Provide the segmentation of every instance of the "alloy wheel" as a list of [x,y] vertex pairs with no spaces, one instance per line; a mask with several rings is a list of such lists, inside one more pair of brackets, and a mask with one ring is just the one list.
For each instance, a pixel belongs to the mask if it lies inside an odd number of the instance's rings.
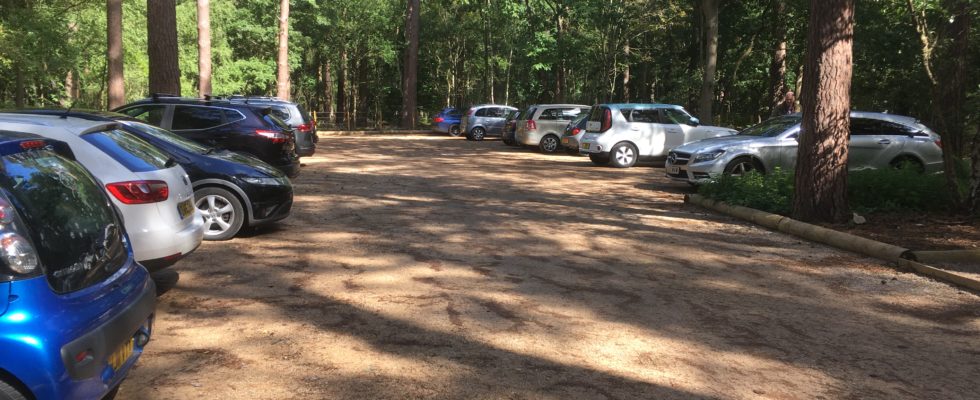
[[546,136],[542,141],[541,146],[542,150],[548,153],[552,153],[556,151],[558,147],[558,139],[553,136]]
[[235,209],[229,200],[217,195],[212,194],[197,199],[196,208],[204,220],[205,228],[205,235],[210,236],[220,235],[228,231],[232,226],[236,218]]

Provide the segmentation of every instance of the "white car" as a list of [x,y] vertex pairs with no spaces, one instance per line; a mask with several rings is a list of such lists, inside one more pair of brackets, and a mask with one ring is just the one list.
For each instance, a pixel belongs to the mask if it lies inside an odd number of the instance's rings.
[[687,143],[708,138],[733,135],[738,132],[733,129],[703,125],[680,106],[661,104],[604,104],[593,107],[585,132],[579,143],[579,153],[588,155],[594,164],[607,164],[620,168],[632,167],[639,159],[666,159],[669,150]]
[[543,153],[555,153],[562,149],[561,136],[570,122],[581,113],[589,111],[590,107],[585,105],[565,104],[532,105],[515,123],[516,127],[515,139],[519,144],[538,147]]
[[204,233],[204,224],[194,205],[193,189],[186,173],[175,161],[155,147],[126,131],[117,129],[118,124],[101,121],[91,121],[75,117],[11,114],[0,113],[0,129],[30,133],[67,143],[78,161],[98,179],[123,216],[125,228],[134,250],[136,260],[152,271],[167,267],[194,251],[201,243]]

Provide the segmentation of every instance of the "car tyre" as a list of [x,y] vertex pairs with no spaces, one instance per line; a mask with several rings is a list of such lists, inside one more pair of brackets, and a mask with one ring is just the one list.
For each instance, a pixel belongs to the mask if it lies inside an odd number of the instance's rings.
[[732,176],[741,176],[751,171],[755,171],[761,174],[765,174],[763,166],[756,160],[750,157],[739,157],[732,161],[725,167],[724,174]]
[[608,164],[610,160],[608,155],[596,154],[589,154],[590,161],[594,164],[597,165],[606,165]]
[[516,143],[515,142],[511,135],[509,135],[505,133],[502,137],[502,141],[505,145],[512,146]]
[[481,141],[485,138],[486,132],[484,128],[480,127],[476,127],[471,130],[470,131],[468,135],[468,139],[477,141]]
[[638,156],[638,150],[630,143],[622,142],[617,144],[611,149],[609,159],[609,165],[618,168],[630,168],[636,164]]
[[909,169],[921,173],[925,171],[924,165],[917,159],[911,156],[900,156],[891,161],[890,164],[891,167],[897,170],[902,170]]
[[15,386],[11,385],[4,381],[0,381],[0,400],[27,400],[27,396],[19,390]]
[[459,124],[450,126],[449,131],[450,136],[455,137],[459,137],[461,134],[461,130]]
[[560,141],[558,137],[554,135],[549,134],[542,138],[539,144],[539,148],[541,152],[546,153],[555,153],[559,151],[561,147]]
[[237,197],[225,189],[213,187],[205,187],[195,191],[195,205],[205,222],[205,229],[204,240],[218,241],[231,239],[240,231],[245,222],[246,217],[242,204]]

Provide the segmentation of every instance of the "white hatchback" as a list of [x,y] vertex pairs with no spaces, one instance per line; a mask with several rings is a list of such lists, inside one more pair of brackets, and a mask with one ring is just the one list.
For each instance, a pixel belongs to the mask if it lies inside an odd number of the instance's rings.
[[133,247],[136,260],[152,271],[167,267],[194,251],[202,242],[204,231],[203,220],[196,211],[191,183],[183,168],[163,152],[137,137],[119,128],[117,124],[71,117],[13,114],[0,114],[0,129],[31,133],[67,143],[78,161],[98,179],[123,217],[126,230]]

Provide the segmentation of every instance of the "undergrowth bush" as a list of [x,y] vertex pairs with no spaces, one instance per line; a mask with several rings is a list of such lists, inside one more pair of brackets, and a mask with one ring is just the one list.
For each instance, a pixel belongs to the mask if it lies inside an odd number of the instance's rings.
[[[952,202],[946,187],[943,174],[923,174],[913,169],[889,169],[853,171],[848,176],[848,194],[851,208],[858,213],[924,211],[939,211],[952,209]],[[791,172],[778,169],[765,175],[752,171],[740,177],[724,176],[699,186],[699,193],[707,197],[735,205],[739,205],[784,215],[788,215],[792,211],[793,182],[794,178]]]

